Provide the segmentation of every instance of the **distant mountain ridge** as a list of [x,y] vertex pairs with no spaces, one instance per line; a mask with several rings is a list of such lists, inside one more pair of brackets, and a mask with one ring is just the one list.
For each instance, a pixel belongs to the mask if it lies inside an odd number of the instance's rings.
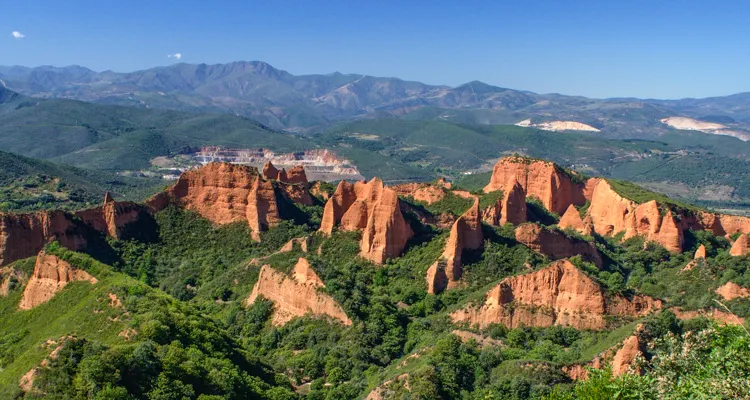
[[199,112],[230,113],[255,119],[273,128],[300,131],[316,130],[340,121],[361,118],[414,118],[441,119],[456,122],[480,124],[512,124],[531,118],[533,124],[549,122],[577,122],[601,130],[600,136],[619,138],[654,138],[672,129],[662,119],[672,117],[684,117],[722,121],[730,130],[750,134],[750,93],[703,99],[659,100],[625,98],[599,99],[557,94],[542,94],[494,86],[476,81],[455,87],[356,74],[333,73],[329,74],[294,75],[261,61],[240,61],[224,64],[179,64],[126,73],[96,72],[81,66],[57,67],[0,67],[0,80],[4,86],[25,95],[40,97],[67,98],[109,104]]

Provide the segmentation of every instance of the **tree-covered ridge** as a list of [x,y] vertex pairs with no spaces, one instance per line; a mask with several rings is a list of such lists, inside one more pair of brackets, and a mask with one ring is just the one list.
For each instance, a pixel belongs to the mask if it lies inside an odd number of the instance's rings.
[[[143,239],[118,240],[110,238],[88,256],[51,245],[46,250],[99,278],[97,285],[74,281],[47,303],[30,311],[16,310],[24,285],[14,284],[8,297],[0,297],[0,322],[11,326],[11,334],[0,337],[1,383],[13,386],[10,395],[21,395],[14,386],[23,375],[49,357],[34,382],[38,391],[25,394],[30,399],[44,392],[51,398],[210,398],[291,398],[336,399],[362,398],[375,391],[385,398],[479,398],[524,399],[578,392],[578,384],[565,372],[619,346],[643,323],[643,340],[653,344],[664,338],[712,329],[708,320],[679,321],[676,314],[719,307],[717,299],[739,318],[750,318],[750,299],[741,298],[725,301],[715,291],[727,281],[749,287],[748,256],[729,256],[730,241],[706,231],[685,231],[684,253],[675,254],[638,236],[623,241],[621,236],[584,235],[572,230],[558,230],[559,216],[549,213],[538,199],[528,197],[526,218],[571,240],[591,242],[602,257],[601,269],[577,256],[570,259],[609,299],[643,294],[664,300],[663,311],[648,316],[607,316],[604,330],[577,330],[567,326],[506,326],[495,322],[482,328],[452,322],[451,314],[468,306],[484,304],[488,291],[506,278],[528,274],[548,266],[551,260],[516,241],[516,227],[481,224],[483,248],[462,252],[464,274],[460,285],[437,295],[428,294],[425,276],[429,266],[442,257],[451,227],[436,223],[442,214],[461,215],[473,201],[454,194],[430,205],[404,201],[403,210],[416,235],[408,241],[404,254],[377,266],[361,257],[360,232],[336,230],[329,237],[319,231],[323,205],[293,206],[297,220],[290,218],[261,233],[259,242],[253,241],[246,222],[215,226],[195,212],[171,205],[154,215],[154,232]],[[274,323],[274,314],[285,305],[260,297],[252,304],[246,304],[265,264],[289,278],[300,257],[305,258],[324,285],[316,289],[334,300],[352,321],[350,326],[311,313],[283,324]],[[477,193],[481,210],[500,199],[502,192]],[[686,269],[701,244],[707,256],[691,269]],[[22,260],[11,266],[30,274],[33,260]],[[47,339],[64,344],[52,359]],[[647,361],[660,355],[657,349],[643,354]],[[291,239],[305,238],[305,249],[297,242],[287,245]],[[110,292],[123,306],[110,306]],[[646,377],[658,367],[645,365]],[[592,371],[592,383],[599,375]]]

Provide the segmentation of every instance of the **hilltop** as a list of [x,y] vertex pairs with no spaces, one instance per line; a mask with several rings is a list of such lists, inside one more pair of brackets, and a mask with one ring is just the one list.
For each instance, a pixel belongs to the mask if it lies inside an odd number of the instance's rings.
[[722,123],[723,129],[698,129],[711,134],[730,135],[747,139],[750,134],[750,114],[746,105],[747,93],[707,99],[660,100],[623,98],[597,99],[557,94],[542,94],[496,86],[476,81],[453,87],[358,74],[330,74],[294,75],[261,61],[239,61],[223,64],[179,64],[126,73],[96,72],[80,66],[61,67],[0,67],[0,78],[9,89],[35,97],[71,98],[105,104],[117,104],[135,107],[235,114],[255,119],[274,128],[295,131],[308,131],[353,118],[393,118],[434,119],[473,124],[508,125],[524,122],[549,130],[586,131],[601,137],[653,139],[674,130],[664,119],[675,117],[686,117],[709,123]]
[[[670,380],[674,369],[660,360],[676,356],[680,362],[730,366],[709,377],[697,368],[680,369],[681,375],[723,384],[691,388],[708,396],[730,396],[743,391],[747,341],[741,326],[750,315],[750,219],[710,212],[624,182],[588,177],[545,160],[512,155],[498,160],[478,191],[468,192],[444,180],[389,185],[378,179],[333,185],[308,181],[304,168],[280,169],[268,162],[263,168],[216,162],[183,173],[175,183],[142,203],[119,201],[107,195],[99,206],[82,210],[0,214],[0,323],[11,328],[0,335],[0,381],[6,396],[115,396],[145,399],[166,393],[191,398],[210,395],[225,398],[452,398],[510,393],[511,398],[565,397],[586,390],[640,391],[650,399],[682,389],[685,382]],[[690,342],[695,336],[707,338],[691,345],[695,352],[677,352],[675,347],[648,345],[676,337]]]

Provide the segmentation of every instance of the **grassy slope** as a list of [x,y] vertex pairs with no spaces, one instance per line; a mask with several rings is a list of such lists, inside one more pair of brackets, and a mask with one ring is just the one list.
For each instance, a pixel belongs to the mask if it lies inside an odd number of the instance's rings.
[[[4,352],[13,354],[15,360],[0,371],[0,387],[8,388],[16,385],[20,377],[41,362],[52,349],[48,349],[43,346],[46,340],[56,340],[65,335],[71,335],[99,341],[109,344],[124,344],[125,340],[117,335],[128,325],[128,318],[122,315],[122,311],[108,306],[108,292],[121,293],[128,288],[144,286],[122,274],[114,273],[102,264],[92,262],[87,256],[77,255],[76,261],[87,260],[83,262],[73,262],[74,266],[85,269],[100,281],[94,285],[87,282],[73,282],[48,302],[28,311],[16,310],[22,296],[22,288],[18,288],[5,298],[0,297],[0,326],[3,326],[3,332],[27,332],[22,339],[8,348],[4,348]],[[109,319],[118,317],[117,322]]]

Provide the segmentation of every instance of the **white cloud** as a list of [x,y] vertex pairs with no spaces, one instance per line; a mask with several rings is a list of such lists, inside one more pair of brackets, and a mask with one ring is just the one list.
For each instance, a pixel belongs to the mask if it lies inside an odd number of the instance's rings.
[[18,31],[14,31],[13,30],[12,35],[15,39],[21,39],[25,37],[25,35]]
[[175,53],[173,54],[168,54],[167,57],[172,58],[174,58],[178,60],[182,58],[182,54],[180,53]]

